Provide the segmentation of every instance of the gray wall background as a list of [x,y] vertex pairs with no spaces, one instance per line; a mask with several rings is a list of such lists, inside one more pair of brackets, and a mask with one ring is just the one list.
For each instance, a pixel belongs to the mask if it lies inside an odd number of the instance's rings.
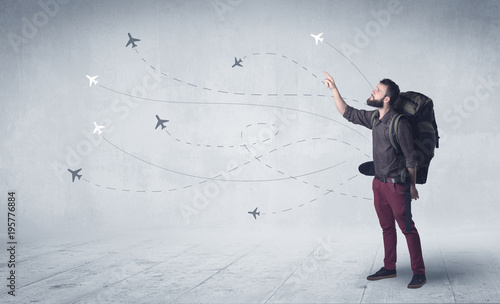
[[[499,108],[499,1],[490,1],[162,1],[0,1],[1,54],[1,172],[2,214],[7,215],[7,191],[17,191],[18,232],[25,238],[62,234],[172,226],[236,229],[313,228],[330,229],[377,224],[371,198],[371,179],[357,175],[357,166],[371,155],[370,131],[347,123],[337,112],[329,91],[322,82],[324,69],[333,75],[347,103],[359,108],[368,108],[364,102],[380,79],[390,77],[403,89],[420,91],[433,98],[441,139],[427,184],[419,187],[421,199],[413,204],[417,226],[444,228],[490,227],[496,225],[499,207],[493,191],[498,187]],[[156,115],[169,120],[166,131],[155,130]],[[82,168],[83,180],[72,182],[68,169]],[[128,32],[140,39],[135,50],[125,46]],[[105,126],[103,137],[93,134],[93,121]],[[256,221],[246,212],[257,207],[265,214]],[[86,75],[98,75],[98,86],[90,86]],[[311,35],[323,32],[324,42],[316,45]],[[234,57],[243,58],[242,67],[232,68]],[[221,173],[231,181],[206,180]],[[6,216],[0,216],[0,226],[6,227]],[[253,155],[239,145],[252,147]],[[295,180],[282,178],[303,175]],[[239,169],[226,173],[237,165]]]

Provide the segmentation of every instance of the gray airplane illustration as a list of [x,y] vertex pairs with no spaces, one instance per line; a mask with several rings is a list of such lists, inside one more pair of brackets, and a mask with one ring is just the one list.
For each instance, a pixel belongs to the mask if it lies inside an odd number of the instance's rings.
[[134,38],[132,37],[130,33],[128,33],[129,39],[127,44],[126,45],[127,48],[130,44],[132,44],[132,48],[136,47],[137,45],[134,43],[141,40],[140,39]]
[[73,183],[75,181],[75,177],[78,177],[79,181],[82,176],[81,174],[77,174],[83,169],[81,168],[79,169],[74,171],[69,169],[68,170],[72,175],[72,179]]
[[233,67],[238,66],[243,67],[241,64],[242,60],[240,59],[238,60],[235,56],[235,62],[232,67],[235,68]]
[[156,115],[156,117],[158,121],[155,128],[156,130],[160,125],[162,128],[162,130],[166,128],[167,127],[163,124],[165,123],[169,121],[170,120],[164,120],[160,119],[158,115]]
[[258,207],[253,211],[249,211],[248,213],[254,215],[252,216],[256,219],[258,218],[255,216],[259,215],[260,217],[260,212],[257,212]]

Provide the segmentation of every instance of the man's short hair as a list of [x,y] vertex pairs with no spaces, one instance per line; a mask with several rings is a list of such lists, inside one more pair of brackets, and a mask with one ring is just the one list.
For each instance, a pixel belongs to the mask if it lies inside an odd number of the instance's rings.
[[387,87],[386,97],[387,95],[390,99],[389,104],[393,109],[399,96],[400,91],[399,87],[395,82],[387,78],[382,80],[379,82]]

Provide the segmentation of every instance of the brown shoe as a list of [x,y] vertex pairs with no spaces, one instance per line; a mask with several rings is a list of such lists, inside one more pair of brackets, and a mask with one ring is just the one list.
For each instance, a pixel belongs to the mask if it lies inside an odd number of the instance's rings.
[[394,270],[388,270],[383,267],[381,269],[374,274],[371,275],[367,277],[367,280],[378,280],[388,278],[392,278],[397,276],[395,268]]
[[423,286],[426,282],[426,276],[421,274],[414,274],[414,275],[411,281],[408,286],[408,288],[413,289],[419,288]]

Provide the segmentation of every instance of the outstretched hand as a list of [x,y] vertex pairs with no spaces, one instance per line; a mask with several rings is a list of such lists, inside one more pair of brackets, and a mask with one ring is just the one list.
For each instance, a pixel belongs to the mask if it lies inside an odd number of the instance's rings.
[[334,80],[332,76],[330,75],[325,71],[323,72],[328,76],[325,80],[325,85],[332,90],[332,93],[334,98],[335,104],[340,114],[343,115],[348,107],[348,106],[343,99],[340,94],[340,93],[337,88]]
[[335,82],[332,76],[330,75],[325,71],[324,72],[327,76],[326,80],[325,78],[325,83],[326,87],[327,87],[333,90],[333,89],[337,87],[336,86]]

